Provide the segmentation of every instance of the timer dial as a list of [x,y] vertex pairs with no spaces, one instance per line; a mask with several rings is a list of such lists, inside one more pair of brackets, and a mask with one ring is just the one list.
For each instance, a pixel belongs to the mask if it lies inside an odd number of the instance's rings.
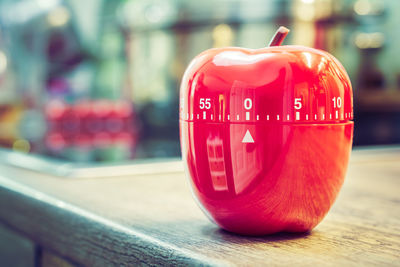
[[247,122],[331,123],[348,121],[353,119],[353,103],[351,86],[348,76],[339,62],[327,53],[315,49],[296,46],[287,46],[283,47],[271,47],[261,50],[250,50],[239,48],[213,49],[195,59],[191,64],[197,73],[187,72],[182,82],[188,85],[181,92],[180,119],[186,121],[219,122],[241,123]]

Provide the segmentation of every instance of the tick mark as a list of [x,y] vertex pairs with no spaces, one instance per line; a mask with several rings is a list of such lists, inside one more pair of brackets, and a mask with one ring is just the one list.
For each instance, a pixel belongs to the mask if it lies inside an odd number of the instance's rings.
[[257,114],[256,119],[259,120],[259,115],[258,116]]
[[307,113],[306,115],[306,120],[308,120],[308,116],[309,117]]
[[228,113],[227,118],[229,121],[230,119],[230,115]]
[[337,109],[335,115],[336,119],[338,119],[338,111]]
[[269,115],[267,115],[267,120],[269,120]]
[[246,120],[250,120],[250,112],[246,112]]
[[203,118],[205,121],[206,117],[206,112],[204,110],[203,114]]
[[277,116],[277,120],[281,119],[280,118],[278,114]]
[[300,113],[298,112],[296,112],[296,120],[300,120]]
[[239,114],[237,114],[237,120],[239,120]]

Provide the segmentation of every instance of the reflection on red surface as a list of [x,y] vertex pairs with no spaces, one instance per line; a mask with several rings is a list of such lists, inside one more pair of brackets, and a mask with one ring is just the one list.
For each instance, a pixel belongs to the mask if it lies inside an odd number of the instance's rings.
[[218,134],[214,136],[212,134],[206,139],[207,155],[210,173],[213,188],[217,191],[228,191],[227,177],[226,176],[225,161],[223,147],[223,140]]
[[224,229],[243,234],[267,234],[281,231],[300,232],[310,230],[320,222],[332,205],[340,189],[344,179],[352,144],[353,122],[353,104],[351,84],[345,71],[338,61],[323,51],[297,46],[283,46],[254,50],[238,48],[211,49],[201,54],[192,61],[183,78],[180,98],[180,123],[182,155],[187,167],[194,194],[209,217]]

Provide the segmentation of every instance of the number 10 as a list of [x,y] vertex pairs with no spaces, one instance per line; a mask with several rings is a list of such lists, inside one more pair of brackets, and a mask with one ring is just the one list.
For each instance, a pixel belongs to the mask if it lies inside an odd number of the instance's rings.
[[335,108],[341,108],[342,104],[342,100],[341,97],[333,97],[332,100],[334,109]]

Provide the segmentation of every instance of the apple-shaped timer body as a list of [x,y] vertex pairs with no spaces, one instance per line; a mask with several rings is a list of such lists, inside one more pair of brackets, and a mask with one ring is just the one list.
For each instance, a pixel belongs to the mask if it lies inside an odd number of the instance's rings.
[[195,197],[207,216],[222,228],[239,234],[260,235],[283,231],[292,232],[302,232],[311,230],[322,220],[332,205],[343,183],[351,150],[353,131],[353,107],[351,83],[343,67],[333,56],[323,51],[301,46],[272,46],[255,50],[232,47],[208,50],[200,54],[191,62],[184,75],[180,91],[180,132],[182,155]]

